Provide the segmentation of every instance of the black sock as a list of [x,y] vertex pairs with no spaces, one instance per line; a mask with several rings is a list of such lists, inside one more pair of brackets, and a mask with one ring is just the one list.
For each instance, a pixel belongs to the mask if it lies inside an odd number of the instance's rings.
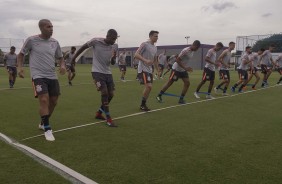
[[145,97],[142,97],[141,106],[142,106],[146,105],[146,101]]
[[45,132],[48,130],[51,130],[51,128],[49,124],[49,115],[43,115],[45,116],[41,116],[41,122],[43,123]]
[[218,89],[222,88],[221,87],[221,85],[219,85],[215,88]]
[[165,92],[161,90],[158,95],[158,96],[162,96],[164,93]]
[[224,93],[226,93],[227,89],[227,87],[224,87],[223,92]]
[[237,83],[233,86],[235,88],[239,85]]

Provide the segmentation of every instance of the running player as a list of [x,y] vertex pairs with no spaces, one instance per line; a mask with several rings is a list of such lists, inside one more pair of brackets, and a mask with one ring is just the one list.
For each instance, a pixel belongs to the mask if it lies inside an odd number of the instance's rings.
[[124,48],[123,52],[119,55],[118,64],[119,62],[119,67],[121,74],[121,80],[123,81],[125,80],[126,68],[126,51]]
[[196,40],[195,40],[191,46],[183,49],[177,58],[175,63],[174,63],[172,67],[172,71],[168,81],[166,83],[161,90],[156,98],[161,104],[162,100],[162,96],[169,87],[176,81],[180,78],[181,78],[184,84],[183,87],[178,103],[183,104],[185,104],[186,103],[184,99],[184,97],[186,94],[190,85],[189,76],[188,77],[188,72],[192,72],[193,70],[190,66],[189,68],[189,63],[191,60],[195,51],[197,51],[201,44],[200,41]]
[[170,56],[170,58],[168,60],[167,70],[163,75],[163,76],[167,74],[167,73],[171,71],[173,64],[175,63],[178,56],[178,54]]
[[210,81],[210,82],[207,95],[206,98],[208,99],[212,99],[215,97],[211,96],[211,90],[212,92],[215,76],[215,66],[219,64],[216,63],[216,52],[220,51],[223,47],[223,43],[219,42],[213,48],[208,51],[206,57],[205,56],[206,65],[205,65],[202,79],[201,83],[198,86],[194,95],[196,98],[200,98],[200,96],[198,95],[201,88],[205,83],[207,80]]
[[[106,119],[106,124],[110,127],[117,127],[112,120],[109,110],[109,104],[112,99],[114,95],[115,86],[114,83],[112,73],[110,68],[110,64],[114,65],[116,62],[116,54],[119,46],[115,42],[118,35],[115,29],[110,29],[107,33],[106,38],[94,38],[84,44],[75,54],[72,59],[72,64],[74,64],[76,59],[82,52],[92,46],[93,50],[92,72],[92,76],[97,89],[97,90],[101,92],[101,100],[102,104],[99,109],[96,113],[96,119],[100,119],[104,120]],[[106,118],[102,114],[104,111]]]
[[282,54],[280,55],[279,56],[276,60],[276,65],[278,68],[278,72],[281,76],[278,82],[276,83],[279,84],[280,84],[282,80]]
[[135,54],[135,58],[139,60],[138,71],[140,84],[144,84],[145,87],[144,87],[142,99],[140,107],[140,110],[145,111],[149,111],[151,110],[147,107],[146,102],[148,98],[152,88],[153,78],[153,67],[152,67],[154,64],[156,69],[157,67],[157,48],[155,45],[158,39],[158,36],[159,32],[157,31],[150,31],[149,36],[149,40],[145,42],[142,43],[138,49]]
[[256,81],[255,82],[252,86],[252,89],[255,90],[256,90],[256,86],[258,83],[260,79],[259,72],[258,73],[259,58],[261,54],[266,50],[262,48],[263,49],[261,49],[256,53],[254,53],[250,54],[251,66],[249,72],[250,76],[249,74],[248,82],[246,83],[249,83],[254,75],[256,77]]
[[15,54],[15,50],[16,50],[14,46],[13,45],[10,49],[10,52],[4,55],[4,68],[5,66],[7,70],[9,75],[9,84],[10,88],[13,88],[16,80],[17,74],[17,55]]
[[249,57],[252,52],[250,46],[247,46],[245,49],[245,53],[243,55],[241,59],[242,60],[241,63],[238,68],[239,80],[231,87],[231,91],[234,92],[238,85],[239,86],[241,84],[238,91],[240,93],[244,91],[242,90],[246,85],[248,81],[248,72],[249,66],[251,63],[251,61]]
[[75,73],[75,65],[72,65],[71,63],[73,55],[74,56],[76,49],[76,47],[72,46],[71,49],[71,51],[67,53],[64,57],[66,64],[66,68],[67,68],[69,85],[72,86],[72,81],[74,78],[76,74]]
[[261,70],[261,71],[263,74],[264,75],[263,80],[261,87],[265,87],[268,86],[268,82],[267,81],[269,77],[272,72],[272,70],[267,67],[270,63],[271,62],[274,66],[275,64],[272,58],[272,53],[270,52],[273,52],[275,48],[275,46],[274,45],[270,45],[269,48],[269,50],[265,50],[261,56],[260,60]]
[[159,55],[158,58],[158,63],[159,61],[158,68],[158,79],[163,79],[163,78],[162,76],[165,65],[167,62],[166,50],[164,50],[164,52]]
[[215,92],[217,93],[220,88],[221,90],[221,86],[225,85],[224,86],[223,91],[223,95],[225,96],[227,95],[226,90],[227,90],[230,83],[230,76],[229,69],[231,64],[234,64],[230,62],[231,58],[231,51],[234,50],[235,46],[235,44],[234,42],[230,42],[229,44],[229,48],[225,49],[219,57],[218,60],[220,63],[221,64],[219,72],[220,79],[224,80],[216,87],[215,88]]
[[22,79],[24,76],[24,71],[22,66],[25,54],[29,53],[29,63],[30,69],[35,95],[39,100],[39,113],[41,117],[41,124],[39,124],[39,129],[44,129],[45,133],[44,133],[46,140],[50,141],[54,141],[55,139],[52,133],[51,127],[49,123],[49,119],[52,114],[57,103],[60,92],[60,88],[56,72],[55,63],[57,58],[60,62],[60,73],[65,74],[66,70],[62,52],[58,41],[51,37],[53,33],[53,26],[50,20],[44,19],[39,21],[39,26],[41,34],[27,38],[18,56],[18,65],[19,75]]

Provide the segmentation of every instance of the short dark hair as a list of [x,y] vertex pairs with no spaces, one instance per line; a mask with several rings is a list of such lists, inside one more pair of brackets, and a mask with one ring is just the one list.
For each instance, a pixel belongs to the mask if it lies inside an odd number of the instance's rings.
[[261,48],[260,51],[264,52],[266,50],[263,48]]
[[224,47],[222,43],[223,42],[219,42],[215,44],[217,45],[215,46]]
[[12,45],[10,49],[15,49],[13,50],[17,49],[13,46]]
[[275,44],[271,44],[270,47],[274,47],[275,48],[276,47]]
[[201,46],[201,44],[199,40],[195,40],[192,45],[199,47]]
[[234,44],[236,43],[232,41],[228,43],[230,44],[228,45]]
[[159,32],[157,31],[151,30],[149,33],[149,37],[155,34],[155,33],[159,34]]
[[116,30],[114,29],[109,29],[107,33],[107,35],[114,36],[118,36],[118,34]]
[[246,46],[245,50],[246,48],[246,50],[251,48],[251,46]]
[[76,51],[76,47],[72,46],[71,49],[71,50],[75,49]]

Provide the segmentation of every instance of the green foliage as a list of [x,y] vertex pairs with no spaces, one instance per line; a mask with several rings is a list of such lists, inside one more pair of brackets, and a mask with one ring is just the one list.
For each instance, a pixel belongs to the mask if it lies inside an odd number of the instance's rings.
[[253,45],[253,51],[257,52],[257,51],[261,49],[261,48],[268,49],[268,47],[272,44],[274,44],[276,48],[275,51],[276,52],[282,52],[282,34],[273,34],[275,35],[271,35],[270,37],[259,40]]

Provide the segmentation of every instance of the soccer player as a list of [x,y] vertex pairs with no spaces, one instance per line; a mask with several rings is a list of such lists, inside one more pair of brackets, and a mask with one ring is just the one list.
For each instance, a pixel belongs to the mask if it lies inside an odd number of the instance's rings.
[[195,93],[194,94],[195,97],[199,99],[201,97],[198,95],[201,88],[205,83],[207,80],[210,81],[210,82],[207,95],[206,98],[208,99],[212,99],[215,97],[211,96],[211,90],[212,92],[215,76],[215,66],[219,65],[216,62],[216,52],[220,51],[223,47],[223,43],[219,42],[211,49],[209,49],[205,58],[206,64],[204,68],[204,70],[202,80],[198,86]]
[[41,34],[33,36],[27,38],[18,56],[18,64],[19,76],[24,79],[24,71],[22,66],[23,62],[24,56],[29,53],[29,61],[30,71],[34,89],[35,95],[39,101],[39,113],[41,117],[41,122],[38,127],[45,130],[44,134],[47,141],[54,141],[55,139],[52,133],[51,127],[49,123],[49,119],[53,112],[57,103],[58,103],[58,98],[60,94],[60,88],[55,68],[55,62],[57,58],[60,62],[60,66],[59,70],[61,74],[65,74],[66,70],[65,64],[59,43],[58,41],[51,37],[53,33],[53,26],[50,20],[44,19],[39,21],[39,26]]
[[71,49],[71,51],[67,53],[64,57],[66,64],[66,68],[67,68],[69,85],[72,86],[72,81],[74,78],[76,74],[75,73],[75,65],[72,65],[71,63],[73,55],[74,56],[76,49],[76,47],[72,46]]
[[163,76],[167,74],[167,73],[171,71],[173,64],[175,63],[178,56],[178,54],[170,56],[170,58],[168,60],[167,70],[163,75]]
[[159,32],[151,30],[149,34],[149,40],[145,42],[142,43],[138,49],[135,54],[135,58],[139,60],[138,68],[139,78],[140,84],[144,84],[144,87],[142,99],[140,107],[140,110],[145,111],[149,111],[151,110],[147,107],[146,102],[148,98],[152,88],[153,78],[153,64],[157,69],[157,48],[155,45],[158,39],[158,37]]
[[13,45],[10,49],[10,52],[4,55],[4,68],[5,66],[7,70],[9,75],[9,84],[10,88],[13,88],[14,85],[16,80],[17,74],[17,55],[15,53],[16,48]]
[[219,63],[221,64],[219,72],[220,79],[224,80],[216,87],[215,88],[215,92],[217,93],[220,88],[221,90],[221,86],[225,85],[224,86],[223,91],[223,95],[225,96],[227,95],[226,90],[227,90],[230,83],[230,75],[229,70],[230,66],[232,63],[230,62],[231,56],[231,51],[234,50],[235,46],[235,44],[234,42],[230,42],[229,44],[229,48],[225,49],[221,54],[218,59]]
[[[278,72],[281,76],[282,74],[282,54],[280,55],[279,56],[276,60],[276,65],[278,68]],[[277,83],[278,84],[280,84],[282,80],[282,75]]]
[[242,60],[241,63],[238,68],[239,80],[231,87],[231,91],[234,92],[235,92],[235,90],[241,83],[241,85],[238,90],[239,93],[243,92],[243,89],[246,85],[248,81],[248,73],[249,65],[251,64],[250,55],[252,53],[250,45],[245,48],[245,53],[243,55],[241,59]]
[[[84,44],[75,54],[72,59],[72,63],[74,64],[76,59],[82,52],[92,46],[93,50],[92,72],[92,76],[97,89],[101,94],[101,105],[99,109],[96,113],[96,119],[106,120],[106,124],[110,127],[117,127],[112,120],[109,109],[109,104],[112,99],[114,95],[115,86],[114,83],[112,73],[110,68],[110,64],[114,65],[116,62],[116,58],[118,46],[115,42],[117,38],[118,34],[116,30],[110,29],[107,33],[106,38],[94,38]],[[106,119],[102,114],[104,111]]]
[[267,81],[269,77],[272,72],[272,70],[267,67],[270,63],[270,61],[273,65],[274,66],[275,64],[272,58],[272,53],[270,52],[273,52],[275,48],[275,46],[274,45],[270,45],[269,48],[269,50],[265,50],[261,56],[260,60],[261,70],[261,71],[263,74],[264,75],[263,80],[261,87],[265,87],[268,86],[268,82]]
[[163,78],[162,76],[165,65],[167,62],[166,50],[164,50],[164,52],[159,55],[158,58],[158,63],[159,61],[158,68],[158,79],[162,79]]
[[250,76],[249,74],[248,82],[246,83],[249,83],[254,75],[256,78],[256,82],[252,85],[252,89],[255,90],[256,90],[256,86],[258,83],[260,79],[259,72],[258,73],[259,58],[261,54],[266,50],[262,48],[263,49],[261,49],[256,53],[249,54],[251,55],[249,57],[251,61],[251,66],[249,72]]
[[197,51],[201,44],[200,41],[196,40],[195,40],[192,45],[192,46],[184,48],[179,55],[176,60],[172,67],[172,71],[168,81],[167,82],[163,87],[156,98],[161,104],[162,100],[162,96],[169,87],[176,81],[180,78],[182,79],[183,83],[183,88],[181,93],[180,98],[178,102],[180,104],[185,104],[184,96],[185,96],[187,92],[190,85],[189,76],[188,77],[188,72],[192,72],[193,70],[190,66],[189,68],[189,63],[195,51]]
[[119,56],[118,60],[119,66],[121,73],[121,80],[124,81],[125,81],[126,67],[126,50],[124,49],[123,51]]

